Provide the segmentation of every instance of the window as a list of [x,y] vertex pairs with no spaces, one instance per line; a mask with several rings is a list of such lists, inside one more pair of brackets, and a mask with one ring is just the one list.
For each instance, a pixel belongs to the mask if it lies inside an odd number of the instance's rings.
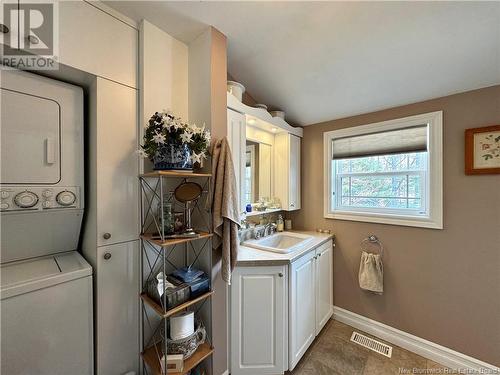
[[333,131],[324,133],[325,157],[325,217],[338,219],[435,228],[442,229],[442,111],[427,114]]

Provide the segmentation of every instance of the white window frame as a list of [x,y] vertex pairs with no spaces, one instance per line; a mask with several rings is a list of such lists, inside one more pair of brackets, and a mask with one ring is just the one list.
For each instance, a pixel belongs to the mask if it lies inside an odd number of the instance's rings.
[[[387,224],[428,228],[443,229],[443,116],[442,111],[428,113],[381,122],[324,132],[324,218]],[[333,208],[334,195],[337,188],[332,175],[332,140],[339,138],[388,131],[414,126],[423,125],[428,124],[428,154],[427,159],[428,169],[427,190],[426,203],[427,215],[406,215],[398,213],[393,213],[389,210],[359,209],[361,208],[337,209]]]

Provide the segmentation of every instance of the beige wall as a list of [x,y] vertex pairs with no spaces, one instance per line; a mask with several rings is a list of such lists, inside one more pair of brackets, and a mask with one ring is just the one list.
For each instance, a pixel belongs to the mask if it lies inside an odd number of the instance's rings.
[[[500,124],[500,86],[487,88],[405,106],[309,126],[304,129],[302,156],[303,209],[292,215],[295,227],[309,229],[332,228],[338,237],[334,258],[334,301],[335,305],[495,365],[500,365],[500,175],[468,176],[464,175],[464,129],[469,128]],[[323,219],[323,132],[335,129],[365,124],[434,111],[442,110],[444,115],[444,230],[439,230]],[[380,296],[361,291],[358,286],[357,277],[360,255],[359,244],[363,238],[372,233],[377,235],[384,244],[385,293]]]
[[[212,138],[220,138],[227,135],[227,106],[226,85],[227,69],[226,65],[227,57],[226,53],[227,47],[226,37],[215,28],[209,27],[189,45],[189,120],[198,124],[205,122],[207,127],[211,130]],[[212,298],[212,343],[215,349],[212,358],[214,375],[222,375],[228,368],[228,333],[227,329],[228,309],[227,297],[228,293],[227,284],[222,280],[220,271],[221,267],[221,250],[214,250],[213,254],[212,283],[212,289],[216,292]],[[206,163],[205,168],[210,169],[210,163]]]

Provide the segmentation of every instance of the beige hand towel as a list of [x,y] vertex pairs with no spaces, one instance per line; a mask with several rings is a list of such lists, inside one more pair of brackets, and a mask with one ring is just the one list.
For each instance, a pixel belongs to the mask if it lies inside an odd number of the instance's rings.
[[359,282],[360,288],[369,291],[379,294],[383,294],[383,266],[382,259],[380,254],[375,254],[362,251],[360,264],[359,275]]
[[225,138],[212,143],[212,184],[211,188],[212,194],[212,206],[213,230],[215,234],[213,244],[214,250],[222,246],[222,267],[221,271],[223,280],[230,284],[231,278],[231,273],[236,263],[239,245],[238,230],[240,225],[238,207],[238,192],[236,186],[235,172],[230,149],[227,139]]

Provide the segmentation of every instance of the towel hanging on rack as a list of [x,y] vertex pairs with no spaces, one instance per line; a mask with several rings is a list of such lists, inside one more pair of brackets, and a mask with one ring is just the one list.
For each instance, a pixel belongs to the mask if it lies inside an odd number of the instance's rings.
[[[373,292],[377,294],[383,294],[383,264],[382,262],[383,246],[376,236],[370,235],[361,242],[361,248],[362,252],[358,277],[359,283],[361,289]],[[379,253],[375,254],[367,251],[366,246],[367,243],[376,244],[379,248]]]

